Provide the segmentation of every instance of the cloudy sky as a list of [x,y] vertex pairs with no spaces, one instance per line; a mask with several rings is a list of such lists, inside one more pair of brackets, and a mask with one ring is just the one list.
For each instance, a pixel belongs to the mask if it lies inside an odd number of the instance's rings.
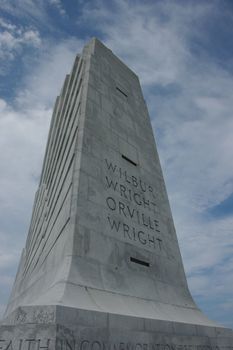
[[50,119],[55,98],[61,87],[66,73],[70,71],[75,55],[92,36],[98,37],[139,75],[150,113],[169,195],[189,286],[196,302],[209,317],[233,328],[233,96],[233,2],[229,0],[150,0],[92,0],[0,0],[0,243],[0,315],[4,311],[14,278],[20,254],[25,242],[31,214],[34,194],[38,184]]

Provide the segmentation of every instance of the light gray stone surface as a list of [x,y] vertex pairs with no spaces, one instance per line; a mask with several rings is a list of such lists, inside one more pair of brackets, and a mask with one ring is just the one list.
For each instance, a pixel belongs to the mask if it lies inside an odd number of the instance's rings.
[[0,333],[0,349],[70,349],[95,350],[115,349],[124,350],[204,350],[233,345],[231,332],[208,319],[196,306],[189,292],[162,173],[147,109],[137,76],[98,40],[94,39],[85,46],[81,56],[77,56],[71,74],[66,77],[62,91],[56,102],[52,119],[39,188],[36,194],[28,237]]
[[37,350],[41,349],[54,350],[156,350],[233,350],[232,335],[232,330],[224,328],[215,327],[199,326],[192,324],[187,324],[168,321],[152,320],[136,317],[105,313],[96,311],[78,309],[61,306],[38,307],[32,306],[18,308],[5,321],[0,330],[0,349],[29,350]]

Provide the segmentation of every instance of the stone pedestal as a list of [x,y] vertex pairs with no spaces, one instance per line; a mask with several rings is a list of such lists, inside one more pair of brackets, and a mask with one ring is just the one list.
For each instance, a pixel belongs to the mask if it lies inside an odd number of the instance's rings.
[[38,350],[42,349],[47,350],[233,350],[233,345],[232,330],[221,327],[214,327],[199,325],[143,318],[77,309],[61,306],[33,307],[28,306],[19,308],[4,321],[8,324],[0,326],[0,349],[5,350]]

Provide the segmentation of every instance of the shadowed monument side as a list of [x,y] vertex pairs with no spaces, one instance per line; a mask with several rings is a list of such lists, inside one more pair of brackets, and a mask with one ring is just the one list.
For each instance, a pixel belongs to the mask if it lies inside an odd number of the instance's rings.
[[71,74],[67,76],[60,95],[56,101],[51,123],[39,187],[36,194],[26,246],[22,254],[16,278],[0,331],[0,349],[29,350],[37,349],[124,350],[179,350],[204,350],[233,347],[232,330],[223,327],[208,319],[196,306],[189,292],[167,195],[148,112],[137,76],[97,39],[93,39],[84,47],[82,55],[77,56]]

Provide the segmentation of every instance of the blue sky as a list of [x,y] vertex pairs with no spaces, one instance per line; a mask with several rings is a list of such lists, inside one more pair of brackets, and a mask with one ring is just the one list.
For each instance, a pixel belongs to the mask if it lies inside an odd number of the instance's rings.
[[92,36],[97,36],[139,75],[155,133],[158,147],[190,289],[197,303],[210,318],[233,328],[233,135],[233,43],[233,2],[225,0],[142,1],[110,0],[81,1],[67,0],[0,0],[0,165],[0,314],[4,311],[14,278],[20,254],[25,242],[31,214],[34,194],[37,187],[53,104],[66,74],[70,71],[75,56]]

